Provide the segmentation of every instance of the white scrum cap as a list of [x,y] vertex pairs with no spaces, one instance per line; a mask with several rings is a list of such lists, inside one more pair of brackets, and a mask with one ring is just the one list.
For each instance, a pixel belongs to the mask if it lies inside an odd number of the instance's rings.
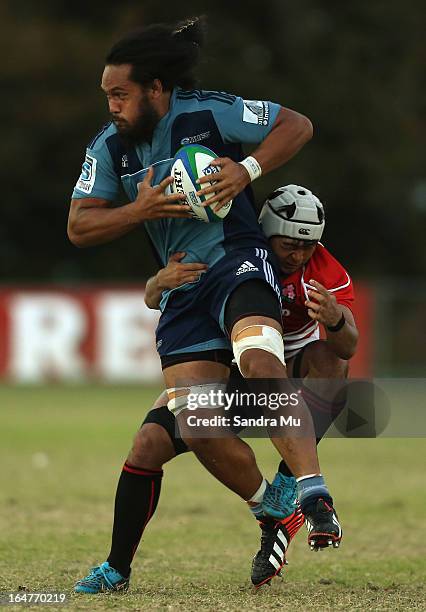
[[267,238],[278,235],[306,241],[317,241],[321,238],[325,224],[325,217],[323,204],[309,189],[295,185],[288,185],[279,188],[269,195],[264,204],[259,217],[259,222]]

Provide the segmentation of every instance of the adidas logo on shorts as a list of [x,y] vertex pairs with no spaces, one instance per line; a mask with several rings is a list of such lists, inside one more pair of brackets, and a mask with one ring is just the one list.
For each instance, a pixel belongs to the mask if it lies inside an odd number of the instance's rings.
[[259,271],[259,269],[250,262],[249,261],[245,261],[238,269],[236,273],[237,276],[244,273],[254,271]]

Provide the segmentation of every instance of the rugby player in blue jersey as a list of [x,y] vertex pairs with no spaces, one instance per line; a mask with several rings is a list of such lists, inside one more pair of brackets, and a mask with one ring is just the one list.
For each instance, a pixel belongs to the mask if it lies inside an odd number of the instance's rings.
[[[194,89],[194,72],[202,42],[202,24],[195,18],[177,26],[155,25],[121,39],[107,55],[102,81],[112,119],[88,146],[82,172],[74,190],[70,210],[68,231],[71,242],[81,247],[96,245],[116,239],[143,224],[161,265],[165,267],[172,253],[186,252],[184,262],[207,264],[207,270],[198,280],[163,292],[160,306],[162,313],[157,331],[157,344],[168,394],[168,408],[177,418],[185,443],[212,474],[250,503],[254,514],[272,513],[277,490],[268,485],[239,437],[211,438],[192,437],[184,427],[188,394],[202,394],[211,391],[211,381],[226,381],[233,356],[243,377],[268,380],[269,391],[277,392],[286,376],[281,320],[280,288],[275,267],[269,257],[269,246],[257,223],[250,183],[261,175],[286,163],[312,136],[311,122],[301,115],[271,102],[247,101],[229,94]],[[311,417],[302,398],[292,414],[302,422],[303,435],[274,437],[272,441],[297,480],[292,497],[298,496],[302,510],[312,526],[309,542],[317,547],[340,543],[341,532],[330,495],[320,472]],[[192,219],[180,195],[166,195],[172,158],[182,144],[200,141],[219,155],[214,193],[219,207],[234,199],[232,209],[222,223],[202,224]],[[137,469],[126,463],[122,476],[124,489],[131,476],[145,476],[151,513],[158,500],[161,474]],[[114,572],[107,563],[95,570],[105,578],[105,586],[125,587],[127,577]],[[120,207],[113,207],[122,188],[131,203]],[[252,156],[244,158],[242,143],[258,143]],[[213,187],[204,187],[204,193],[210,193]]]

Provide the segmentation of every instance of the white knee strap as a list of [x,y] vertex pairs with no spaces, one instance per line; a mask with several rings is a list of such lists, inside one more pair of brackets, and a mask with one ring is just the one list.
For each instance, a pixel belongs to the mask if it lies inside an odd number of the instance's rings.
[[167,392],[169,399],[167,405],[168,408],[172,413],[175,417],[183,410],[187,408],[187,399],[190,391],[190,387],[175,387],[173,388],[168,388]]
[[241,373],[240,362],[242,353],[251,349],[260,349],[270,353],[276,356],[285,367],[286,364],[284,354],[284,344],[282,336],[279,331],[272,327],[264,325],[251,325],[244,328],[237,333],[236,338],[233,342],[233,350],[236,362]]
[[169,388],[167,391],[169,398],[167,406],[175,417],[185,409],[194,410],[198,408],[216,409],[223,405],[225,401],[223,396],[219,393],[224,393],[226,389],[226,384],[218,383],[208,383],[210,384],[193,385],[185,387]]

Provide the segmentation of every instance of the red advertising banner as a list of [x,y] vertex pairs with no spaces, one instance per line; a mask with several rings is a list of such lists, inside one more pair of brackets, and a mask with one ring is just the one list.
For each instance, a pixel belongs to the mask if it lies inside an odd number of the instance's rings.
[[0,290],[0,377],[14,381],[31,382],[62,380],[90,380],[150,382],[160,377],[161,371],[155,348],[154,333],[159,313],[148,309],[144,302],[144,291],[140,287],[127,289],[61,289],[53,288]]
[[[141,286],[132,288],[95,288],[65,289],[52,287],[12,289],[6,288],[0,289],[0,378],[14,382],[85,381],[96,380],[110,382],[152,382],[160,379],[161,371],[155,347],[154,333],[160,313],[147,308],[144,302],[144,290]],[[359,284],[356,288],[357,305],[355,314],[360,331],[360,342],[357,354],[351,363],[351,377],[369,376],[372,372],[373,327],[372,322],[373,298],[371,290]]]

